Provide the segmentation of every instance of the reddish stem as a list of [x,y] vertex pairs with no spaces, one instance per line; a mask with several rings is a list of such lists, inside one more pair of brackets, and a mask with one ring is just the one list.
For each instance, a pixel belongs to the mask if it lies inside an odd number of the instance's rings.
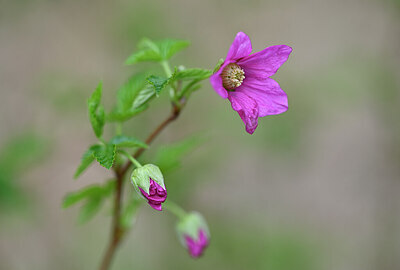
[[[112,223],[112,227],[111,238],[108,246],[103,258],[99,270],[108,270],[111,264],[112,260],[119,245],[124,236],[124,230],[120,225],[120,221],[122,204],[123,182],[125,176],[131,164],[129,160],[121,167],[113,167],[116,175],[116,185],[114,206],[114,210]],[[173,105],[173,108],[170,115],[150,134],[146,140],[146,144],[151,144],[154,140],[164,129],[167,126],[172,122],[177,119],[181,111],[182,106]],[[133,157],[137,158],[142,155],[146,148],[140,148],[134,153]]]

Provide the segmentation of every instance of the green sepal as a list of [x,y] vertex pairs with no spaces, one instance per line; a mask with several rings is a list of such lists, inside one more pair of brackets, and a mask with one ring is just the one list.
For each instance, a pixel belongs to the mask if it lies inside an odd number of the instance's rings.
[[147,164],[143,166],[138,168],[137,168],[132,172],[131,177],[132,184],[133,184],[136,190],[139,194],[141,194],[137,189],[137,187],[139,187],[145,191],[147,193],[149,193],[150,182],[150,178],[152,179],[165,189],[164,179],[163,175],[160,170],[156,165],[151,164]]
[[105,114],[104,109],[100,104],[102,92],[102,82],[100,82],[96,89],[92,94],[88,100],[87,102],[88,106],[89,119],[96,137],[100,138],[103,132],[103,128],[105,123]]

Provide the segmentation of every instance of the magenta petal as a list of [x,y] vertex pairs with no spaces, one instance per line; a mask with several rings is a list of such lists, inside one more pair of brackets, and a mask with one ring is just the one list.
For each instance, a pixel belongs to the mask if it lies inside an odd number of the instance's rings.
[[211,76],[210,77],[209,79],[212,86],[217,93],[219,95],[223,98],[226,99],[228,96],[228,92],[223,86],[222,79],[220,75],[223,69],[231,62],[227,61],[225,61],[221,66],[218,71]]
[[272,115],[279,114],[285,112],[288,108],[288,101],[286,93],[282,90],[277,82],[270,78],[260,79],[250,78],[246,78],[241,86],[237,88],[236,92],[240,92],[252,98],[257,102],[258,105],[259,115],[257,116],[262,117],[268,115]]
[[150,184],[149,193],[148,193],[141,188],[139,186],[139,189],[144,197],[148,200],[148,204],[154,209],[160,211],[162,211],[162,206],[161,204],[165,201],[167,197],[167,193],[165,189],[152,179],[150,177]]
[[269,77],[275,74],[279,68],[288,58],[293,48],[285,45],[275,45],[267,48],[261,51],[241,59],[237,62],[245,71],[246,78],[252,77],[255,78],[262,78]]
[[232,60],[237,60],[244,57],[248,56],[251,52],[252,51],[252,47],[251,42],[249,38],[246,34],[242,32],[238,32],[229,50],[225,60],[226,62]]
[[198,239],[196,240],[187,235],[184,236],[186,244],[186,245],[191,256],[195,258],[201,256],[205,248],[208,246],[209,242],[209,241],[206,234],[203,230],[199,230],[198,235]]
[[246,130],[249,134],[253,134],[258,124],[258,118],[259,114],[257,102],[251,97],[239,91],[229,92],[228,98],[231,103],[233,110],[237,111],[242,120],[245,124]]

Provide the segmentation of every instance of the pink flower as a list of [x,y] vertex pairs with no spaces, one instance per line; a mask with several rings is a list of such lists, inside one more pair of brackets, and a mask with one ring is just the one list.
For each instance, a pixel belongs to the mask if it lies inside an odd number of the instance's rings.
[[148,200],[148,204],[154,209],[160,211],[162,211],[162,205],[160,204],[164,203],[167,197],[167,193],[165,189],[155,181],[154,180],[150,178],[150,181],[149,194],[140,187],[139,188],[140,191],[144,197]]
[[186,246],[191,256],[195,258],[200,257],[202,254],[204,249],[208,246],[209,242],[207,235],[204,231],[200,229],[198,233],[197,239],[194,239],[188,235],[184,236]]
[[233,109],[237,111],[242,120],[245,124],[246,130],[249,134],[253,134],[258,124],[258,117],[283,113],[288,109],[287,95],[280,87],[278,83],[269,77],[275,74],[279,68],[288,58],[292,50],[291,46],[279,45],[269,47],[257,53],[251,54],[252,48],[251,42],[248,36],[244,32],[239,32],[236,36],[228,52],[226,59],[217,72],[210,77],[210,83],[218,94],[224,99],[228,98],[231,103]]

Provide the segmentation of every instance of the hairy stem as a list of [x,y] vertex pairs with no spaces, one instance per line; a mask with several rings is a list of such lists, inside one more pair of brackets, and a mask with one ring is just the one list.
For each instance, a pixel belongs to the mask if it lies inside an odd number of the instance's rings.
[[[106,251],[103,258],[99,270],[109,270],[112,260],[119,245],[125,234],[123,229],[120,224],[122,201],[123,185],[123,181],[128,170],[132,163],[129,159],[123,166],[119,167],[114,167],[114,171],[116,176],[116,185],[114,205],[114,210],[112,224],[112,228],[110,240]],[[172,111],[168,118],[167,118],[150,134],[146,140],[146,144],[151,144],[156,137],[172,122],[177,119],[180,113],[183,106],[179,106],[173,105]],[[141,156],[145,149],[146,148],[140,148],[135,152],[133,156],[135,159]]]

